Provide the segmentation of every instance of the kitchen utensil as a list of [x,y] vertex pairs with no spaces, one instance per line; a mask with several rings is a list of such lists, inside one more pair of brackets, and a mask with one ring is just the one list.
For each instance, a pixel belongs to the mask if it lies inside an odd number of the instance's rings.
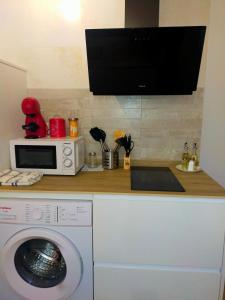
[[115,148],[114,146],[114,151],[118,151],[122,145],[121,142],[121,137],[122,139],[125,135],[125,132],[122,130],[117,129],[117,130],[114,131],[114,137],[116,144]]
[[123,147],[123,137],[121,137],[115,140],[116,144],[115,148],[114,146],[114,151],[118,151],[119,150],[122,145]]
[[92,128],[91,129],[89,132],[95,141],[100,142],[101,146],[101,148],[103,147],[100,133],[98,128],[96,127]]
[[99,131],[97,129],[96,131],[97,127],[93,127],[95,128],[91,128],[91,130],[89,132],[95,141],[101,142],[100,139],[99,135]]
[[54,117],[49,120],[50,136],[50,137],[54,138],[58,138],[65,137],[66,135],[65,119],[64,119],[60,117]]
[[118,142],[120,142],[121,146],[123,146],[125,150],[126,154],[126,157],[129,157],[131,152],[132,151],[134,147],[134,143],[131,139],[131,135],[125,135],[124,137],[120,138]]
[[103,150],[106,151],[110,151],[110,149],[105,141],[106,137],[106,134],[104,130],[100,129],[99,128],[100,132],[103,146]]
[[106,134],[104,130],[100,129],[99,128],[99,133],[101,138],[103,151],[109,151],[110,150],[108,146],[105,141],[106,137]]
[[122,130],[117,129],[117,130],[114,131],[114,140],[116,140],[120,138],[125,136],[125,132]]
[[127,140],[127,147],[126,156],[128,156],[129,157],[132,150],[133,150],[134,144],[135,143],[131,140],[131,136],[129,133]]
[[102,151],[108,151],[110,150],[108,146],[105,141],[106,137],[106,133],[101,129],[97,128],[99,127],[94,127],[93,129],[92,127],[90,131],[89,131],[94,140],[98,141],[99,143],[100,141]]

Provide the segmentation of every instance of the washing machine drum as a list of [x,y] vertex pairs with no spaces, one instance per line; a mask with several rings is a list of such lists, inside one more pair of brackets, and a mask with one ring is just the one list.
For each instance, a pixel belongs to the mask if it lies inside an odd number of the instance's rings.
[[65,260],[62,254],[59,249],[54,243],[44,239],[32,239],[23,243],[17,250],[14,259],[16,269],[18,273],[25,281],[34,286],[42,288],[47,288],[56,286],[64,280],[66,276],[66,265]]
[[66,299],[73,294],[75,290],[79,285],[82,275],[82,262],[81,257],[76,247],[66,238],[62,235],[52,230],[35,228],[24,230],[18,233],[8,240],[8,241],[3,249],[3,258],[4,256],[3,267],[5,276],[8,282],[18,294],[27,299],[37,300],[41,299],[56,300]]

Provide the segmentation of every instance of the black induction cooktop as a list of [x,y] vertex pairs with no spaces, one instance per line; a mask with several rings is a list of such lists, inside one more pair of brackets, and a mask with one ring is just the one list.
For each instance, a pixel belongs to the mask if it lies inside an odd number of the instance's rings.
[[140,167],[131,167],[131,188],[132,190],[155,191],[166,191],[185,192],[185,190],[170,169],[171,168],[165,167],[144,167],[138,166]]

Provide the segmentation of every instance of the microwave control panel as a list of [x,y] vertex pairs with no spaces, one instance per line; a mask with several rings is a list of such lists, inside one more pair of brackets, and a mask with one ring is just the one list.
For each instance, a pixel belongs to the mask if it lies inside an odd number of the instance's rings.
[[74,148],[74,144],[69,142],[65,142],[67,143],[63,143],[62,148],[62,159],[63,169],[73,169],[74,167]]

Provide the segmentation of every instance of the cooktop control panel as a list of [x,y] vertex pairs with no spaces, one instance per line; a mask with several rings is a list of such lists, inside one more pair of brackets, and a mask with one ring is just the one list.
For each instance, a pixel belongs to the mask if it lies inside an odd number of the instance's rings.
[[92,222],[92,201],[58,200],[60,201],[52,200],[47,201],[42,199],[38,200],[29,200],[31,201],[23,200],[11,200],[1,201],[0,206],[0,223],[25,224],[41,225],[42,224],[48,225],[69,226],[91,226]]

